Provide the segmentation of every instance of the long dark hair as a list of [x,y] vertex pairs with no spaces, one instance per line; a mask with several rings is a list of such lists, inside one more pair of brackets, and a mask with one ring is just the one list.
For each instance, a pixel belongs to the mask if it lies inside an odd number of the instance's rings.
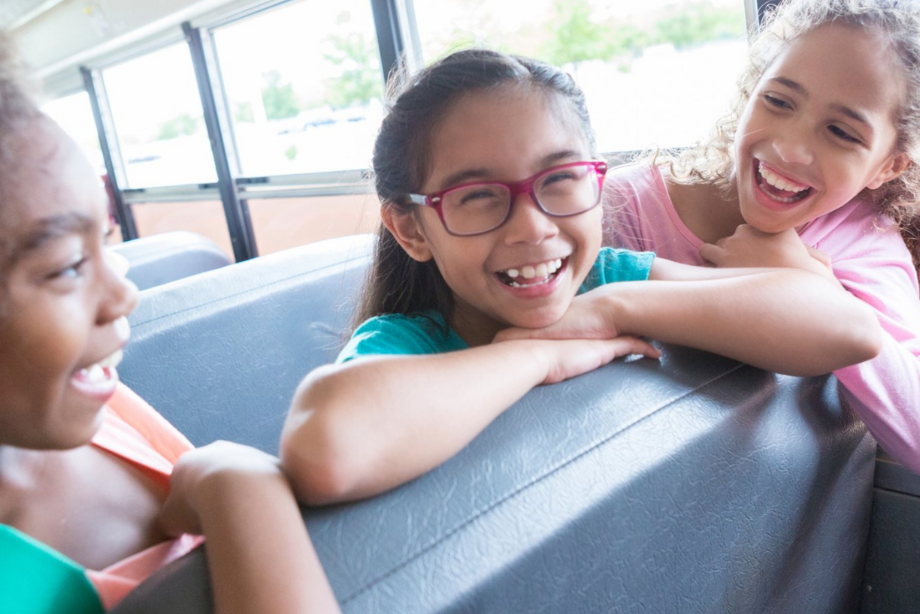
[[[383,208],[392,208],[397,215],[414,215],[416,206],[408,201],[407,195],[418,191],[427,176],[431,133],[438,123],[462,95],[473,91],[513,85],[531,87],[568,101],[578,118],[590,151],[595,151],[594,138],[583,93],[568,74],[553,66],[539,61],[483,49],[471,49],[453,53],[416,74],[398,73],[390,81],[388,113],[384,119],[375,143],[373,158],[375,188]],[[421,263],[410,258],[382,223],[377,234],[374,258],[355,317],[355,326],[372,317],[387,314],[411,314],[434,309],[449,323],[453,308],[453,295],[432,259]]]

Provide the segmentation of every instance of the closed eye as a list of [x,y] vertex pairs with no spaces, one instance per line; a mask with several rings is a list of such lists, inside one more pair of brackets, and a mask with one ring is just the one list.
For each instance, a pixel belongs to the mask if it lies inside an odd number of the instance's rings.
[[468,192],[464,192],[460,195],[459,204],[464,205],[474,202],[480,202],[484,200],[500,198],[501,190],[487,187],[482,187]]
[[857,138],[853,136],[838,126],[834,125],[829,125],[828,129],[832,134],[838,138],[847,142],[856,143],[862,142]]
[[778,97],[768,94],[763,94],[763,100],[767,105],[777,109],[791,109],[791,105],[786,101]]
[[576,173],[572,171],[568,170],[553,173],[545,177],[542,181],[542,185],[545,186],[550,184],[568,180],[572,180],[576,179]]

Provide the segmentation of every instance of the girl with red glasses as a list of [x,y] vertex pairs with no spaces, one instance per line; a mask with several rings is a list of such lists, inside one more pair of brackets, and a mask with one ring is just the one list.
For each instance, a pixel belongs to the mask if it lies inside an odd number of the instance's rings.
[[[598,160],[582,93],[565,73],[543,63],[484,50],[457,52],[409,79],[384,120],[375,146],[374,167],[383,221],[352,337],[335,362],[308,375],[297,391],[282,439],[282,462],[302,500],[316,504],[370,496],[414,478],[455,454],[502,412],[535,386],[569,379],[631,353],[656,358],[660,353],[639,336],[701,348],[784,373],[817,374],[876,355],[880,331],[868,308],[821,276],[805,271],[700,268],[663,260],[650,253],[601,248],[602,212],[599,202],[606,165]],[[566,337],[554,340],[513,337],[541,335]]]

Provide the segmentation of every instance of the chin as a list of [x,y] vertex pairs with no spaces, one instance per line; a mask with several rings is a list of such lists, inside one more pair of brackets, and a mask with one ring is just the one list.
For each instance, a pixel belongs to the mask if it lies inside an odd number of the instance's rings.
[[520,318],[517,318],[509,324],[515,327],[533,329],[539,329],[547,327],[556,323],[564,316],[565,310],[560,311],[554,310],[542,310],[535,313],[527,314]]

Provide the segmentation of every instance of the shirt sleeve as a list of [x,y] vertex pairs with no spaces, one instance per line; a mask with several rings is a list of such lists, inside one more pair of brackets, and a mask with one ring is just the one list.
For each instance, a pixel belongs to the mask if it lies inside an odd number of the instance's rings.
[[834,273],[849,292],[872,307],[884,331],[883,347],[879,355],[871,360],[835,371],[835,375],[846,390],[852,406],[881,446],[898,461],[913,471],[920,474],[920,293],[910,256],[897,233],[892,231],[874,233],[850,244],[851,257],[833,261]]
[[655,256],[654,252],[635,252],[630,250],[607,248],[602,248],[591,270],[579,290],[579,294],[586,292],[607,284],[625,281],[647,281]]
[[461,348],[453,347],[451,331],[435,316],[407,316],[399,314],[393,314],[371,318],[358,327],[337,358],[335,363],[342,363],[361,357],[375,355],[415,355],[434,354]]

